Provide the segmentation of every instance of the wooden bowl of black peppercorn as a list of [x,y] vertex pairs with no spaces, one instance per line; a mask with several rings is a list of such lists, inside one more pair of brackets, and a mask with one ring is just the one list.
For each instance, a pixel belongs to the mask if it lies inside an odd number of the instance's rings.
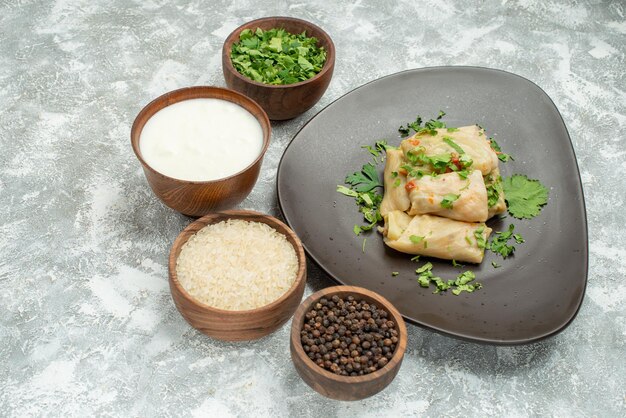
[[376,293],[363,288],[350,286],[335,286],[318,291],[306,299],[295,312],[291,330],[290,348],[292,360],[299,375],[312,388],[324,396],[339,400],[359,400],[374,395],[388,386],[397,374],[402,362],[407,342],[407,332],[403,318],[391,303]]

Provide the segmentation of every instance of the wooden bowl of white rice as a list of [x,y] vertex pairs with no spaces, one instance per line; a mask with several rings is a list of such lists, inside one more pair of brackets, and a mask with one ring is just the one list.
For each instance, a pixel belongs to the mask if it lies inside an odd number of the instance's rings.
[[174,303],[185,320],[196,329],[213,338],[230,341],[252,340],[268,335],[289,320],[301,302],[306,280],[306,260],[301,241],[289,227],[274,217],[253,211],[233,210],[208,214],[192,223],[183,230],[173,243],[169,259],[169,284]]

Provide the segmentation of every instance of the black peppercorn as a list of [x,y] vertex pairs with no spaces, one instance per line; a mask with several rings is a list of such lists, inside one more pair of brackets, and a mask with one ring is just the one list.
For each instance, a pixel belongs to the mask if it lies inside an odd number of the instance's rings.
[[309,358],[321,367],[339,375],[350,376],[369,374],[387,365],[394,353],[398,342],[398,334],[393,321],[387,320],[389,313],[375,304],[350,296],[344,299],[334,294],[331,298],[322,298],[313,305],[313,309],[305,313],[305,322],[300,334],[303,349]]

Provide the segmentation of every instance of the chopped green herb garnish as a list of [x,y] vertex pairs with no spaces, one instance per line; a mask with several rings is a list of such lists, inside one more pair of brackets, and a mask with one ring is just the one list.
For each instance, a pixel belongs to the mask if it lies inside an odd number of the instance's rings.
[[500,176],[498,176],[494,179],[490,174],[486,179],[486,187],[488,199],[488,207],[492,207],[497,204],[500,198],[501,193],[503,193],[502,186],[502,180]]
[[360,147],[366,149],[373,157],[375,163],[379,163],[378,159],[380,156],[380,162],[384,161],[384,151],[389,147],[385,139],[384,140],[376,141],[374,146],[366,145]]
[[419,274],[423,273],[423,272],[432,270],[432,268],[433,266],[431,262],[427,262],[421,267],[417,269],[416,268],[416,273]]
[[[414,244],[417,244],[423,241],[425,237],[424,236],[420,236],[412,235],[409,237],[410,241]],[[426,245],[426,244],[427,243],[423,244]]]
[[394,277],[399,275],[399,272],[395,271],[390,274]]
[[464,150],[457,144],[454,142],[453,138],[447,136],[443,138],[443,141],[451,147],[458,153],[461,154],[465,154]]
[[455,267],[463,267],[465,266],[461,264],[457,262],[455,262],[457,261],[453,259],[452,261],[452,265]]
[[392,178],[394,178],[398,177],[398,173],[397,171],[393,171],[391,174]]
[[504,258],[506,258],[514,253],[515,249],[514,245],[509,245],[508,242],[513,237],[517,243],[523,243],[524,241],[521,235],[513,233],[514,229],[514,225],[512,223],[506,231],[496,232],[490,243],[489,248],[493,253],[500,254]]
[[501,148],[493,138],[489,138],[491,148],[495,151],[500,161],[505,162],[506,162],[510,160],[514,160],[512,156],[508,154],[502,152]]
[[231,48],[231,61],[236,70],[247,78],[260,83],[275,85],[282,85],[300,82],[312,78],[321,71],[326,61],[327,52],[323,47],[319,46],[316,38],[306,36],[306,31],[299,34],[292,34],[281,28],[275,28],[265,31],[257,27],[257,30],[245,29],[239,34],[239,42],[233,44]]
[[503,179],[503,187],[505,196],[508,206],[508,211],[513,217],[521,219],[529,219],[538,215],[541,209],[548,201],[548,190],[537,180],[528,179],[525,175],[515,174],[511,176]]
[[492,261],[491,264],[494,268],[497,268],[502,267],[494,261]]
[[362,245],[362,251],[364,254],[365,250],[365,246],[367,238],[364,238]]
[[429,262],[415,271],[418,276],[418,282],[421,287],[429,287],[432,282],[435,286],[435,289],[433,293],[439,293],[452,288],[452,293],[458,295],[463,291],[470,293],[482,287],[481,283],[470,284],[475,278],[475,274],[470,271],[466,271],[458,275],[456,280],[451,280],[445,281],[439,277],[435,276],[432,271],[433,265]]
[[447,128],[447,132],[451,133],[455,132],[457,132],[460,130],[457,128]]
[[418,262],[420,258],[420,257],[421,256],[417,255],[413,257],[409,260],[411,261]]
[[459,199],[460,195],[450,193],[445,195],[440,204],[442,208],[449,209],[453,209],[453,202]]
[[476,244],[479,249],[483,249],[486,248],[487,243],[483,233],[484,233],[484,227],[480,226],[482,227],[475,228],[477,229],[474,232],[474,236],[476,240]]
[[401,181],[399,178],[395,180],[393,184],[395,188],[396,187],[399,187],[401,183]]
[[337,187],[336,191],[347,196],[353,197],[357,197],[359,194],[359,193],[346,187],[341,185],[337,185]]
[[417,134],[428,133],[433,136],[437,134],[436,129],[446,128],[446,124],[440,120],[445,116],[446,113],[440,110],[438,115],[436,119],[431,119],[422,125],[422,120],[421,116],[417,116],[415,121],[407,123],[406,127],[402,126],[398,130],[402,137],[406,137],[410,135],[411,130],[415,131]]

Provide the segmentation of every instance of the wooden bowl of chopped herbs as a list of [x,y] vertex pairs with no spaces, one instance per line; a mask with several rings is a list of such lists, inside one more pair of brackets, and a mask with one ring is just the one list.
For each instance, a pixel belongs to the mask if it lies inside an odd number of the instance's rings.
[[257,102],[266,112],[271,120],[285,120],[293,118],[305,112],[317,103],[327,89],[333,74],[335,59],[335,48],[330,36],[318,26],[300,19],[289,17],[266,17],[246,23],[233,31],[223,44],[222,59],[224,77],[228,87],[244,94]]

